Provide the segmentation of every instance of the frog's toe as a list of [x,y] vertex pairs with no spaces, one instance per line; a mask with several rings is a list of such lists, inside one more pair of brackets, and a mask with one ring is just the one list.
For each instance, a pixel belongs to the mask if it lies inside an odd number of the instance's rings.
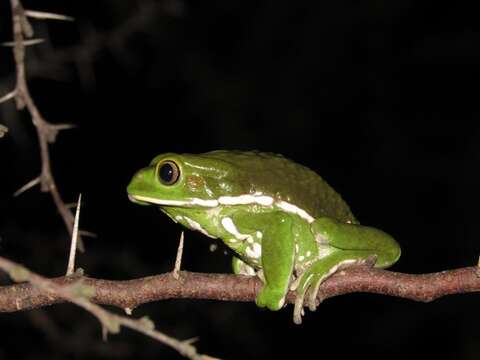
[[293,319],[294,323],[298,325],[302,323],[302,317],[304,314],[303,304],[304,302],[304,296],[303,294],[301,295],[297,295],[294,306],[294,310]]
[[308,306],[310,311],[315,311],[318,305],[319,301],[318,302],[317,297],[319,290],[319,288],[322,283],[324,279],[324,277],[320,276],[314,276],[312,280],[312,286],[311,286],[308,294],[307,303]]

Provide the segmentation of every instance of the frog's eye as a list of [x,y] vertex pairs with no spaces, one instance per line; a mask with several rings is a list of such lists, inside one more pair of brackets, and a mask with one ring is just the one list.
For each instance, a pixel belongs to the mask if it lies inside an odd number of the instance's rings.
[[175,184],[178,180],[180,176],[180,170],[178,166],[175,162],[168,160],[163,162],[159,165],[157,175],[161,183],[165,185],[171,185]]

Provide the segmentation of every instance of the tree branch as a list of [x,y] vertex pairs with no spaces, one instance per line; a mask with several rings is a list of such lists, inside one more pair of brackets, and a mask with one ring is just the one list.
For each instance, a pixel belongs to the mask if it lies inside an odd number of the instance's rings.
[[[206,274],[181,271],[180,280],[176,280],[171,273],[124,281],[103,280],[80,276],[59,277],[51,280],[59,285],[67,285],[80,281],[91,288],[95,291],[90,300],[95,303],[116,306],[128,311],[144,303],[175,298],[204,299],[253,302],[262,282],[256,277],[227,274]],[[415,275],[394,272],[362,266],[355,266],[335,273],[321,285],[318,296],[319,302],[331,297],[356,292],[365,292],[399,297],[424,302],[428,302],[447,295],[480,291],[480,275],[478,267],[468,267],[435,273]],[[59,296],[52,294],[46,295],[39,289],[27,283],[0,287],[0,312],[13,312],[41,307],[66,301]],[[288,293],[287,302],[294,303],[294,293]]]

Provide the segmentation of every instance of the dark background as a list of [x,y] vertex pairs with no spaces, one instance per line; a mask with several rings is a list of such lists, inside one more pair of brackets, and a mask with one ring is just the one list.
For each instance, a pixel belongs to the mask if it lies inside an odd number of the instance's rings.
[[[172,269],[181,228],[155,209],[130,204],[124,190],[132,174],[160,152],[201,152],[216,149],[254,149],[279,152],[319,172],[348,202],[361,222],[390,232],[402,244],[403,256],[392,270],[411,273],[431,272],[476,264],[480,251],[478,228],[480,137],[478,97],[480,50],[478,12],[465,2],[407,1],[311,1],[303,2],[233,1],[39,1],[25,1],[25,7],[68,14],[77,18],[75,23],[32,20],[37,35],[48,42],[28,49],[27,65],[32,95],[46,118],[53,123],[71,122],[79,127],[62,133],[51,149],[54,174],[66,202],[74,202],[81,191],[84,201],[80,226],[99,235],[86,241],[87,252],[78,256],[77,263],[89,276],[112,279],[130,279],[164,272]],[[429,304],[369,294],[352,294],[326,300],[315,313],[307,312],[302,326],[292,324],[292,305],[276,313],[258,309],[254,304],[191,300],[173,300],[144,305],[134,311],[135,316],[149,315],[159,330],[182,339],[199,337],[198,350],[226,359],[275,358],[282,356],[357,357],[400,359],[424,356],[445,359],[478,359],[480,348],[479,294],[449,296]],[[69,238],[49,196],[35,189],[13,199],[12,193],[39,173],[40,166],[36,133],[26,112],[17,113],[13,102],[0,105],[0,123],[9,126],[9,133],[0,142],[0,253],[46,276],[60,276],[66,269]],[[125,329],[102,343],[100,326],[93,317],[73,305],[65,304],[27,312],[0,315],[0,359],[180,358],[172,349]],[[202,272],[230,272],[230,260],[221,249],[209,252],[210,239],[187,230],[183,269]],[[0,49],[0,96],[12,90],[14,69],[10,49]],[[9,1],[0,1],[0,41],[11,40]],[[3,284],[10,283],[6,275],[0,275]]]

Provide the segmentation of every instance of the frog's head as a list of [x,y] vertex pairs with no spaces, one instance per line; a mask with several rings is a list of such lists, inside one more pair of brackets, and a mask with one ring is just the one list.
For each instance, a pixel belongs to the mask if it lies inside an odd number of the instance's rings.
[[183,154],[166,153],[158,156],[153,159],[148,167],[142,169],[135,174],[127,188],[129,199],[134,202],[143,205],[154,204],[164,207],[212,208],[218,205],[217,199],[222,196],[234,196],[238,194],[250,192],[248,182],[242,182],[237,169],[228,161],[205,155]]

